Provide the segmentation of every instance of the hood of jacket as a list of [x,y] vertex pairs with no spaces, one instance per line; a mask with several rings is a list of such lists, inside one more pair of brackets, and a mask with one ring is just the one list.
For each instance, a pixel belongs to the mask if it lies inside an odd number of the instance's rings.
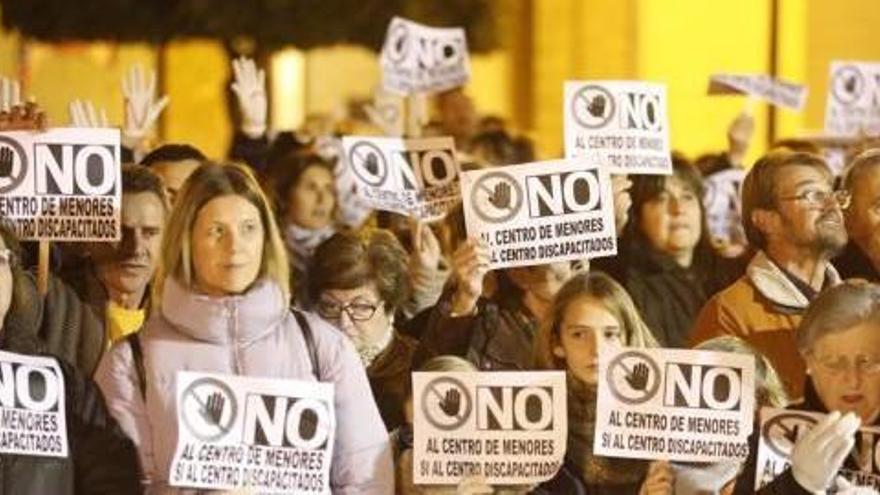
[[[810,302],[804,294],[799,290],[778,265],[774,263],[764,251],[760,250],[755,255],[747,267],[746,275],[758,291],[764,296],[778,305],[795,309],[805,309]],[[841,282],[840,275],[831,263],[825,262],[825,269],[826,284],[837,285]]]
[[268,278],[257,280],[246,292],[236,295],[217,297],[197,293],[185,287],[172,277],[168,277],[165,282],[162,297],[162,315],[178,331],[196,340],[223,345],[247,345],[276,330],[288,311],[287,304],[280,287]]

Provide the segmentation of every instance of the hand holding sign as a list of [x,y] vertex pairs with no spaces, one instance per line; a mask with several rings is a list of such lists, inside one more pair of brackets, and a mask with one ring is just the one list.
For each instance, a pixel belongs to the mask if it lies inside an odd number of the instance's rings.
[[31,101],[25,103],[21,101],[20,92],[20,83],[11,79],[0,76],[0,131],[25,130],[45,130],[47,126],[47,120],[44,112],[40,110],[37,104]]
[[645,479],[640,488],[639,495],[669,495],[673,493],[674,481],[675,480],[673,471],[669,463],[665,461],[655,461],[650,464],[648,472]]
[[824,492],[832,483],[855,442],[855,433],[860,425],[860,420],[853,412],[842,416],[840,412],[836,411],[829,414],[820,421],[795,444],[791,456],[792,474],[799,485],[812,492]]
[[410,226],[413,245],[413,251],[411,257],[411,261],[412,269],[411,274],[415,276],[426,271],[433,273],[437,270],[442,256],[442,251],[438,240],[430,226],[424,222],[414,219],[410,219]]
[[483,278],[488,271],[489,263],[489,253],[488,248],[482,241],[470,238],[453,254],[453,276],[456,283],[456,291],[453,297],[452,308],[452,313],[456,315],[464,315],[472,313],[483,290]]

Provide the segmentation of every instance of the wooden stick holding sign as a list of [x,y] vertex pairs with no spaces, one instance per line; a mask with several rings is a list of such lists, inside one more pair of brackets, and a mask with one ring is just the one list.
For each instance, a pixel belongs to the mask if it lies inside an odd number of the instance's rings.
[[412,93],[405,97],[403,106],[404,110],[405,137],[423,137],[423,126],[425,123],[424,112],[424,95],[419,93]]
[[49,268],[50,254],[50,241],[39,241],[39,247],[38,270],[37,283],[40,296],[45,296],[48,291]]

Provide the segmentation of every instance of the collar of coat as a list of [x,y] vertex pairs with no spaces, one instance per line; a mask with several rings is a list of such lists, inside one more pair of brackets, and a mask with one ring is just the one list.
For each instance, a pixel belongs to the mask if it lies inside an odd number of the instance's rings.
[[[805,309],[810,302],[807,298],[771,259],[762,250],[757,252],[749,264],[746,275],[758,291],[765,297],[779,305],[791,308]],[[826,285],[839,285],[841,279],[836,269],[826,261],[825,268]]]
[[183,286],[172,277],[167,277],[163,289],[161,314],[178,331],[196,340],[223,345],[247,345],[274,331],[289,312],[282,292],[278,285],[269,279],[259,279],[244,293],[232,296],[214,297],[197,293]]

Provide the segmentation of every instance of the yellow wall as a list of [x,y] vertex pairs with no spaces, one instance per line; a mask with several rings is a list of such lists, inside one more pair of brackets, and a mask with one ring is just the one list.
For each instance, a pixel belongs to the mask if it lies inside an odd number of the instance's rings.
[[[880,3],[876,0],[808,0],[806,11],[806,23],[809,35],[803,48],[808,55],[806,66],[806,72],[810,85],[811,92],[806,111],[806,123],[808,128],[820,130],[824,122],[825,96],[827,89],[829,65],[832,60],[846,59],[870,61],[880,61],[880,43],[877,38],[880,33]],[[794,0],[785,0],[786,4]]]
[[166,110],[163,134],[166,142],[182,142],[194,145],[210,157],[226,157],[232,132],[225,99],[231,69],[225,53],[218,43],[204,41],[190,41],[170,44],[166,52],[166,90],[171,102]]
[[[500,19],[502,47],[491,54],[472,57],[472,80],[467,89],[482,113],[499,115],[535,138],[541,157],[557,157],[562,149],[562,83],[567,79],[602,78],[659,80],[668,84],[672,146],[690,155],[724,149],[726,125],[744,105],[743,97],[710,97],[705,94],[709,74],[721,71],[765,73],[768,69],[769,0],[710,1],[700,0],[506,0]],[[880,22],[879,0],[779,0],[779,76],[809,85],[808,103],[804,113],[777,110],[777,136],[790,136],[822,127],[829,63],[835,59],[880,60],[880,47],[875,34]],[[118,81],[129,63],[156,64],[156,49],[144,45],[26,43],[28,95],[36,96],[56,126],[68,124],[67,105],[72,98],[87,98],[106,108],[112,122],[121,122],[123,106]],[[213,42],[171,43],[166,53],[166,89],[172,100],[163,120],[164,140],[192,142],[214,157],[226,152],[231,131],[224,100],[229,68],[223,50]],[[307,113],[338,113],[348,99],[368,97],[379,82],[378,64],[373,53],[353,47],[333,47],[299,53],[291,71],[271,89],[279,99],[273,110],[273,122],[284,128],[297,124]],[[21,77],[18,60],[22,41],[14,34],[0,31],[0,75]],[[758,124],[750,160],[765,148],[767,105],[759,105],[755,112]]]
[[[640,79],[667,83],[671,146],[692,157],[704,152],[726,149],[726,127],[743,107],[747,99],[739,96],[708,96],[706,92],[710,75],[718,72],[767,73],[769,56],[769,2],[765,0],[740,0],[736,2],[707,2],[703,0],[640,0],[637,5],[637,74]],[[756,123],[753,156],[761,150],[766,132],[766,105],[760,104],[754,112]]]

